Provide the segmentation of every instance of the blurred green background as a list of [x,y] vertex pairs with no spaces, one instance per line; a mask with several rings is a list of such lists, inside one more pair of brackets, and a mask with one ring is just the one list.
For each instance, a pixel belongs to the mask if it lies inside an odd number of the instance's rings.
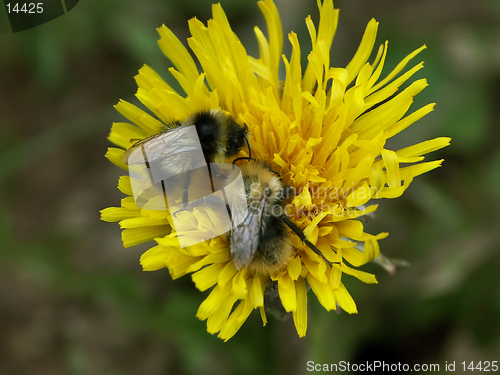
[[[211,13],[211,1],[148,1],[105,0],[97,2],[83,1],[69,13],[46,24],[15,34],[11,33],[2,7],[0,22],[0,374],[104,374],[306,374],[306,362],[324,363],[382,361],[393,363],[439,363],[443,373],[445,363],[460,362],[500,360],[500,240],[500,131],[500,0],[420,0],[336,0],[341,17],[332,53],[333,64],[344,67],[355,52],[367,22],[373,17],[380,21],[377,44],[390,40],[386,73],[410,52],[425,43],[429,47],[414,60],[427,62],[417,78],[426,77],[431,85],[416,98],[413,110],[430,102],[438,102],[435,111],[390,141],[394,149],[439,136],[452,136],[452,146],[428,156],[427,160],[445,159],[443,167],[417,178],[401,199],[381,201],[375,219],[365,223],[368,233],[391,232],[389,237],[379,243],[386,256],[408,260],[412,264],[391,276],[373,263],[362,268],[377,275],[379,285],[365,285],[346,276],[343,280],[358,305],[359,315],[326,312],[310,292],[308,335],[299,340],[291,319],[282,323],[271,318],[263,329],[258,312],[254,312],[236,336],[226,343],[207,333],[205,324],[194,317],[198,306],[207,294],[197,291],[188,276],[172,282],[167,270],[143,273],[138,262],[141,253],[152,245],[123,249],[118,225],[99,221],[99,209],[119,205],[121,194],[115,187],[121,172],[104,158],[111,122],[123,120],[112,106],[121,98],[137,103],[133,77],[145,62],[167,79],[169,63],[158,48],[156,28],[165,22],[183,41],[188,35],[187,19],[196,16],[205,23]],[[257,44],[252,30],[255,23],[264,29],[264,21],[254,0],[221,0],[232,26],[251,54],[257,57]],[[318,13],[315,1],[277,0],[285,32],[298,32],[304,56],[310,45],[304,19],[309,13],[317,23]],[[291,49],[285,38],[286,53]]]

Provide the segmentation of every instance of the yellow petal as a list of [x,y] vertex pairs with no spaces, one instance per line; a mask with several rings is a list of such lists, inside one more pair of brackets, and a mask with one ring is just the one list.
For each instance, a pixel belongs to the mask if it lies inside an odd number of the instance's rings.
[[290,277],[287,273],[283,273],[278,279],[278,290],[281,301],[284,308],[287,312],[295,311],[297,308],[297,294],[295,288],[295,283]]
[[118,189],[123,193],[127,195],[132,196],[133,194],[131,185],[130,176],[126,175],[127,176],[120,176],[118,184]]
[[241,301],[231,314],[225,323],[223,324],[218,337],[226,341],[233,337],[243,324],[253,310],[252,305],[247,301],[249,300]]
[[[309,272],[315,277],[322,282],[326,282],[326,273],[325,275],[326,267],[326,263],[315,253],[308,247],[305,247],[305,250],[308,256],[302,256],[302,261],[304,264],[304,268]],[[318,261],[313,261],[312,259],[316,259]]]
[[101,215],[101,220],[108,222],[117,222],[132,217],[136,217],[140,215],[140,210],[133,210],[121,207],[110,207],[100,211]]
[[120,100],[115,106],[115,109],[125,117],[141,128],[146,134],[151,135],[158,133],[163,127],[162,123],[153,117],[137,107],[130,103],[124,100]]
[[401,186],[401,177],[399,167],[399,163],[397,155],[394,151],[383,149],[381,154],[382,156],[387,173],[387,183],[389,187],[397,187]]
[[220,304],[212,315],[208,317],[207,322],[207,332],[213,334],[221,330],[222,326],[226,323],[233,307],[237,300],[234,296],[229,295],[223,300],[222,300]]
[[196,80],[199,74],[194,61],[188,51],[170,29],[169,29],[164,25],[157,30],[161,37],[158,43],[164,54],[171,60],[174,65],[183,75],[192,80]]
[[366,28],[361,42],[359,47],[353,58],[350,63],[346,67],[346,69],[349,73],[348,83],[350,83],[357,75],[361,69],[368,59],[372,51],[376,36],[378,27],[378,23],[375,19],[371,19]]
[[232,279],[234,275],[238,272],[232,262],[228,262],[220,273],[218,281],[218,283],[221,287],[225,287]]
[[303,278],[301,278],[295,282],[297,306],[296,310],[293,310],[293,317],[295,326],[299,337],[303,337],[306,335],[307,327],[307,289],[305,281]]
[[231,291],[234,296],[239,299],[245,299],[247,296],[248,292],[248,288],[245,274],[247,273],[242,271],[239,272],[232,278]]
[[118,148],[109,147],[105,155],[106,158],[112,162],[112,163],[121,168],[128,171],[128,166],[124,163],[123,158],[124,152],[126,152],[122,149]]
[[260,307],[260,313],[263,324],[263,326],[266,326],[267,322],[267,318],[264,307]]
[[415,177],[439,167],[442,165],[443,159],[434,161],[431,162],[421,163],[414,165],[402,168],[400,169],[402,177],[406,182],[406,178]]
[[316,295],[319,301],[327,311],[334,310],[336,309],[336,303],[332,288],[329,283],[323,283],[310,274],[307,277],[307,281],[315,295]]
[[170,226],[166,225],[156,225],[154,226],[149,226],[130,228],[124,229],[122,232],[122,238],[123,246],[126,248],[145,242],[150,241],[156,238],[165,236],[170,233]]
[[139,70],[137,75],[134,77],[138,86],[146,91],[148,91],[154,88],[161,90],[174,91],[172,87],[167,84],[159,74],[155,72],[152,68],[145,64]]
[[279,13],[273,1],[270,0],[258,1],[258,5],[265,18],[269,36],[269,42],[267,55],[269,56],[267,63],[269,66],[272,77],[272,81],[276,87],[279,80],[278,73],[279,63],[281,59],[283,40],[283,33]]
[[373,87],[372,91],[378,90],[379,88],[384,86],[389,82],[406,66],[408,62],[420,52],[427,47],[424,45],[407,56],[398,64],[394,70],[375,86]]
[[363,223],[359,221],[355,220],[347,220],[345,221],[336,223],[340,236],[362,241],[364,238],[363,227]]
[[162,246],[156,246],[149,249],[142,255],[140,259],[140,263],[144,271],[154,271],[166,267],[167,265],[168,249]]
[[132,144],[138,140],[142,139],[146,137],[146,133],[136,126],[126,123],[113,123],[112,129],[108,138],[111,142],[120,147],[126,149]]
[[[342,264],[341,268],[343,273],[357,278],[361,281],[368,284],[376,284],[377,282],[375,275],[349,267],[344,264]],[[339,283],[337,283],[337,278],[334,285],[332,282],[332,288],[336,289],[340,287],[340,283]],[[338,280],[340,282],[340,277]]]
[[219,275],[223,268],[224,268],[225,264],[221,263],[215,263],[203,268],[196,272],[192,274],[192,279],[196,286],[200,291],[204,291],[208,289],[217,283]]
[[450,144],[451,138],[445,137],[440,137],[432,140],[429,140],[422,142],[416,144],[396,151],[396,153],[399,159],[404,158],[412,158],[418,156],[424,155],[428,153],[432,152],[447,146]]
[[264,293],[265,285],[262,279],[264,275],[257,275],[256,273],[250,281],[249,298],[252,303],[252,306],[255,308],[264,306]]
[[296,256],[288,263],[287,267],[288,275],[289,273],[291,279],[295,281],[296,280],[297,280],[301,273],[302,267],[301,262],[301,258],[297,256]]
[[373,88],[369,91],[370,95],[366,97],[365,105],[365,109],[370,108],[376,104],[386,101],[389,97],[396,93],[400,86],[404,83],[418,71],[423,68],[423,61],[415,66],[393,81],[389,83],[385,86],[374,92],[373,93]]
[[343,310],[350,314],[357,313],[357,310],[356,305],[354,301],[349,293],[343,284],[341,284],[339,289],[334,291],[334,294],[338,304]]
[[205,320],[210,316],[214,314],[222,303],[227,297],[225,293],[225,290],[217,286],[210,292],[208,296],[200,305],[197,312],[196,317],[201,320]]

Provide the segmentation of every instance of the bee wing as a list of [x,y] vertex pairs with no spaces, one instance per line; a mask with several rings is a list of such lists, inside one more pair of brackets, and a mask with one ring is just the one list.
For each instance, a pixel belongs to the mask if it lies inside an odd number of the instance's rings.
[[248,206],[248,214],[243,221],[232,230],[231,235],[231,254],[234,265],[239,270],[244,266],[249,266],[255,257],[260,241],[260,234],[261,222],[265,204],[265,198],[263,198],[259,201],[258,201],[256,206]]
[[201,148],[198,138],[193,136],[192,133],[187,133],[183,130],[187,127],[183,126],[179,126],[141,140],[137,142],[127,149],[123,157],[125,163],[129,165],[142,164],[160,159],[165,159],[181,153],[190,153]]

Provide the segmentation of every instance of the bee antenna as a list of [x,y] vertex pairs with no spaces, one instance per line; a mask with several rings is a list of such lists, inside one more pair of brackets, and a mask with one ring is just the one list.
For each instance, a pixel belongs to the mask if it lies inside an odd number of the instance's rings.
[[270,169],[271,172],[275,174],[281,179],[281,176],[277,171]]
[[341,262],[331,262],[325,258],[325,257],[319,249],[313,244],[309,241],[301,229],[293,222],[284,215],[283,214],[282,219],[286,224],[301,240],[302,241],[318,255],[332,268],[332,264],[341,264]]

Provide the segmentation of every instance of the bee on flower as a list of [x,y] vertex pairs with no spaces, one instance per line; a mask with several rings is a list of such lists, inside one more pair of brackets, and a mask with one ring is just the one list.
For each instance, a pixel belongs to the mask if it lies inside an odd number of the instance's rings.
[[[166,25],[159,28],[159,46],[172,63],[170,71],[186,94],[179,94],[148,66],[142,67],[136,77],[138,88],[136,96],[152,114],[122,100],[115,108],[131,122],[114,123],[108,140],[117,146],[109,148],[106,157],[119,167],[129,170],[123,155],[139,141],[164,132],[166,124],[182,123],[199,111],[222,111],[228,113],[240,135],[233,152],[220,153],[230,163],[237,157],[249,158],[239,162],[243,178],[249,180],[254,168],[267,175],[256,180],[267,198],[252,201],[249,188],[245,192],[257,211],[273,198],[274,205],[287,208],[284,213],[272,215],[274,221],[263,230],[261,217],[251,216],[253,222],[225,234],[209,237],[209,233],[221,233],[213,219],[217,206],[201,205],[175,212],[175,218],[183,225],[174,225],[170,210],[151,210],[137,205],[133,195],[131,179],[127,174],[120,178],[118,187],[126,196],[119,207],[106,208],[100,212],[104,221],[119,222],[125,248],[153,240],[157,243],[142,255],[140,262],[145,271],[167,268],[174,279],[189,274],[199,291],[211,290],[195,316],[207,322],[207,330],[225,340],[234,336],[254,309],[259,309],[264,325],[267,321],[264,296],[271,287],[276,289],[283,308],[292,315],[298,335],[305,336],[307,327],[307,291],[309,287],[326,310],[342,309],[348,313],[357,313],[356,304],[344,285],[343,277],[352,276],[366,283],[376,283],[375,276],[357,269],[380,256],[378,241],[388,233],[370,234],[365,232],[363,220],[356,220],[377,210],[376,199],[395,198],[403,194],[415,177],[441,166],[442,160],[423,162],[424,155],[448,145],[450,138],[440,137],[397,150],[388,149],[385,142],[433,110],[433,102],[409,113],[414,97],[428,85],[426,79],[417,79],[399,91],[423,66],[423,62],[406,67],[426,46],[421,47],[409,54],[390,72],[382,72],[388,51],[388,42],[381,44],[374,59],[369,61],[375,42],[378,24],[374,19],[368,23],[358,49],[345,68],[330,66],[330,51],[339,15],[331,0],[319,1],[319,24],[315,25],[309,16],[305,20],[312,44],[306,67],[301,65],[302,52],[297,34],[290,32],[286,38],[293,48],[290,57],[283,54],[284,37],[278,10],[272,0],[258,1],[267,25],[267,36],[255,26],[260,53],[258,58],[250,56],[232,29],[220,4],[212,5],[212,18],[205,24],[193,17],[188,23],[191,34],[186,43],[196,59]],[[186,247],[179,247],[179,237],[196,232],[208,239]],[[266,234],[273,230],[285,233],[283,245],[266,246]],[[262,250],[263,246],[272,249],[284,249],[272,267],[259,267],[267,253],[273,260],[274,250]],[[286,187],[290,187],[294,194],[285,196]],[[243,134],[248,138],[249,147],[244,147]],[[233,242],[248,239],[248,245]],[[284,67],[284,77],[279,76],[280,67]],[[252,236],[247,230],[253,225]]]

